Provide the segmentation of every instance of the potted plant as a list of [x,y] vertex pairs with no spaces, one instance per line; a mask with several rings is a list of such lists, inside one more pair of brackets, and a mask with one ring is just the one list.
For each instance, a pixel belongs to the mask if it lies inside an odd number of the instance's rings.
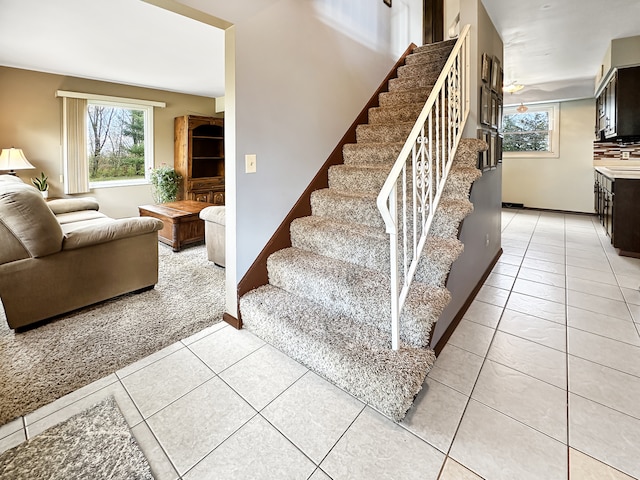
[[163,203],[172,202],[176,200],[181,178],[182,178],[173,168],[165,165],[151,170],[150,179],[152,186],[152,192],[155,203]]
[[48,177],[42,171],[40,177],[30,179],[33,184],[42,194],[43,198],[48,199],[48,187],[49,189],[48,181]]

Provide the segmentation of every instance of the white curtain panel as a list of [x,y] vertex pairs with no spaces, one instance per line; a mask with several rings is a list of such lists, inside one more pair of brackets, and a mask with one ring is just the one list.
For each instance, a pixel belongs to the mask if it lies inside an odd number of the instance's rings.
[[65,194],[70,194],[85,193],[89,192],[89,179],[87,159],[87,130],[86,126],[87,106],[87,99],[63,97],[63,149],[64,171],[64,190]]

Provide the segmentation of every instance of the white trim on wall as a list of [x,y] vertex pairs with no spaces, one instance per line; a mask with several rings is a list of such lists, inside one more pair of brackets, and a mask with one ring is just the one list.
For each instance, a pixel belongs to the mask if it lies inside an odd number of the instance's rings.
[[56,97],[79,98],[89,100],[96,100],[121,104],[127,104],[151,106],[155,107],[164,108],[166,107],[166,103],[162,102],[128,98],[85,93],[60,90],[56,91]]

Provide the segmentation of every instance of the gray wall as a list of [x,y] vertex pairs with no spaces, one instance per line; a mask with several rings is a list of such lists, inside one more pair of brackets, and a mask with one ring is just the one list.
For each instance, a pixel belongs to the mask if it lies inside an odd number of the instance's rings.
[[[461,230],[460,239],[464,244],[464,252],[453,265],[447,285],[452,295],[452,300],[444,311],[435,327],[431,345],[435,347],[501,248],[501,189],[502,167],[500,164],[497,169],[486,172],[472,185],[471,200],[474,205],[474,211],[465,219]],[[479,64],[482,53],[494,55],[502,60],[503,44],[491,20],[479,0],[461,0],[461,25],[471,24],[471,76],[472,80],[471,111],[464,133],[464,137],[476,137],[479,124],[478,120]]]
[[[237,315],[236,286],[306,187],[398,58],[411,42],[421,43],[421,34],[409,20],[423,18],[420,0],[397,0],[390,9],[382,1],[360,0],[245,0],[238,2],[223,0],[181,0],[189,6],[234,24],[226,30],[225,92],[226,206],[226,244],[227,314]],[[248,153],[257,155],[257,173],[245,174],[245,157]]]
[[[277,2],[246,21],[235,24],[236,67],[235,76],[236,162],[236,220],[237,279],[242,277],[386,74],[395,61],[389,50],[389,9],[380,1],[379,15],[373,16],[369,25],[357,25],[359,36],[382,34],[375,44],[360,42],[354,39],[356,32],[347,31],[344,20],[337,31],[314,7],[312,2],[286,0]],[[246,174],[243,167],[245,154],[257,154],[257,174]]]

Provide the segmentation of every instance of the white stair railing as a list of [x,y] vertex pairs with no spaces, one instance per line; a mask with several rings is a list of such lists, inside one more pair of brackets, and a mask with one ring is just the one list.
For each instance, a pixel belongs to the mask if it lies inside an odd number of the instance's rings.
[[469,66],[470,56],[469,33],[470,25],[465,25],[449,57],[377,198],[377,205],[384,220],[387,232],[390,236],[390,250],[392,347],[396,351],[399,347],[400,316],[434,217],[468,114],[470,101],[469,96],[470,89]]

